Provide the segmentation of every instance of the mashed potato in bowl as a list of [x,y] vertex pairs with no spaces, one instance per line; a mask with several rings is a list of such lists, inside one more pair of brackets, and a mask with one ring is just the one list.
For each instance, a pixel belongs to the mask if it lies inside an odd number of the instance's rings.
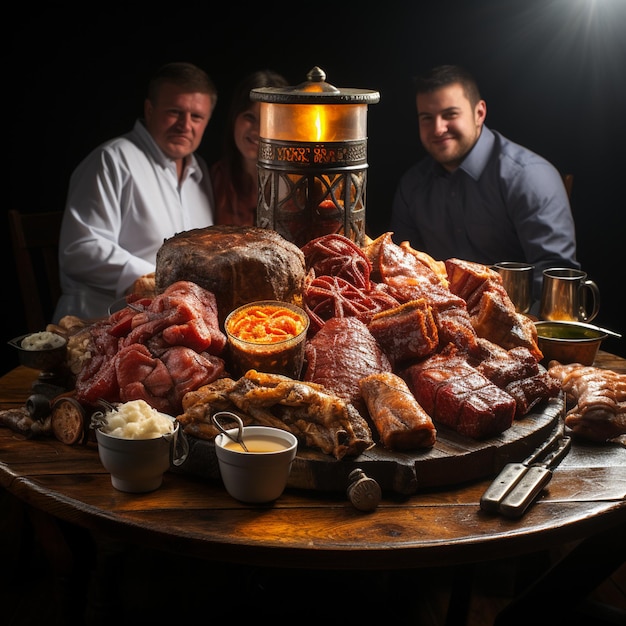
[[160,437],[163,435],[173,433],[175,428],[175,421],[173,417],[159,412],[143,400],[135,400],[121,404],[113,411],[107,412],[105,416],[105,423],[101,427],[101,431],[111,436],[126,439],[148,439]]
[[63,337],[55,333],[47,331],[46,331],[29,334],[21,341],[20,347],[25,350],[32,350],[36,351],[45,350],[49,350],[61,347],[65,345],[66,341]]

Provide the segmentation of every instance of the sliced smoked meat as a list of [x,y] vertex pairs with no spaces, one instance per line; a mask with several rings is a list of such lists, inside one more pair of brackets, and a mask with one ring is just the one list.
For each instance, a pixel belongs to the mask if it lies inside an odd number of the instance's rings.
[[330,318],[305,347],[305,356],[306,366],[303,380],[317,383],[345,400],[354,404],[362,415],[366,411],[359,387],[359,380],[369,374],[392,371],[391,363],[364,323],[354,317]]

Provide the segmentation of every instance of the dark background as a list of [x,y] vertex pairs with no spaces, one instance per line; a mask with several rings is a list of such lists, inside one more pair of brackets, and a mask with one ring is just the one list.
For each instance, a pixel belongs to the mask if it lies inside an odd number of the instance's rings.
[[[411,80],[414,74],[440,63],[462,63],[475,74],[487,103],[487,125],[551,160],[560,171],[574,174],[572,207],[577,227],[579,261],[603,293],[598,323],[626,335],[623,305],[626,220],[623,195],[626,135],[626,2],[622,0],[508,0],[438,1],[412,2],[308,4],[273,2],[246,8],[237,3],[225,4],[218,19],[207,6],[175,6],[161,17],[109,7],[97,15],[65,14],[63,9],[39,9],[28,16],[20,8],[10,25],[9,77],[4,76],[6,120],[13,132],[8,181],[11,191],[7,207],[27,211],[57,210],[63,207],[69,175],[80,160],[99,143],[129,130],[142,108],[148,76],[162,63],[188,59],[206,69],[218,86],[220,98],[199,152],[210,162],[218,156],[230,90],[243,74],[265,66],[282,72],[294,86],[305,80],[307,72],[316,65],[325,70],[329,82],[340,88],[354,87],[378,90],[382,99],[368,109],[368,158],[367,217],[368,233],[372,238],[387,230],[393,191],[402,172],[421,155]],[[25,331],[14,262],[9,254],[6,336],[7,340]],[[626,338],[606,340],[604,348],[626,357]],[[2,371],[17,366],[17,357],[3,341]],[[10,251],[6,218],[2,245]]]

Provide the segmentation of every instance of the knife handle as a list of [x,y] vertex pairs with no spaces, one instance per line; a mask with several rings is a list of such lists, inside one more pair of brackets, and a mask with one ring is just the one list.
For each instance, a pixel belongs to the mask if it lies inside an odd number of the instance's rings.
[[508,517],[519,517],[522,515],[551,479],[552,475],[552,471],[544,466],[537,465],[529,467],[522,478],[506,496],[500,505],[499,510],[502,514]]
[[529,468],[521,462],[516,463],[510,463],[506,464],[481,497],[480,502],[480,508],[487,512],[498,512],[501,503],[505,497],[515,486],[521,479]]

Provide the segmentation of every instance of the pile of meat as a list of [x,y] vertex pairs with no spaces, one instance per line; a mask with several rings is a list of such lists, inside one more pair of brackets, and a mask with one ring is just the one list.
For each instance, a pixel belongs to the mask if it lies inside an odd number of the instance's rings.
[[[538,367],[542,354],[537,345],[535,325],[529,319],[515,311],[498,274],[485,266],[456,259],[447,260],[443,267],[436,261],[425,262],[425,255],[416,253],[408,244],[395,245],[387,232],[362,250],[341,235],[330,235],[311,241],[303,247],[308,270],[303,301],[311,320],[310,337],[307,344],[304,380],[319,383],[353,404],[374,423],[381,442],[396,449],[413,446],[416,439],[414,428],[424,428],[424,413],[432,419],[430,437],[420,439],[425,446],[434,444],[435,423],[443,424],[473,439],[483,439],[502,433],[540,401],[558,395],[561,385]],[[397,384],[386,386],[384,419],[377,415],[372,402],[367,403],[361,382],[372,376],[393,373],[405,382],[420,408],[405,412],[406,393]],[[395,417],[396,407],[398,415],[415,415],[416,424]]]
[[[340,458],[357,454],[375,442],[391,450],[407,450],[432,447],[436,441],[438,423],[477,440],[497,435],[511,426],[514,419],[526,415],[536,403],[559,394],[560,384],[538,367],[542,355],[537,345],[534,323],[516,312],[497,274],[485,266],[454,259],[441,263],[405,245],[395,245],[389,232],[362,249],[347,238],[333,233],[313,240],[302,246],[307,272],[301,303],[310,317],[302,381],[279,381],[253,371],[239,381],[219,380],[185,396],[182,420],[188,433],[210,440],[216,433],[210,421],[211,413],[226,408],[265,423],[287,424],[308,444]],[[305,404],[320,405],[331,397],[334,410],[327,413],[321,438],[319,412]],[[339,410],[343,405],[357,410]]]
[[95,406],[101,398],[112,403],[142,399],[159,411],[176,416],[182,409],[182,400],[186,393],[223,376],[225,372],[225,363],[222,356],[227,340],[218,323],[217,307],[214,295],[195,284],[187,281],[179,281],[171,285],[161,294],[153,298],[140,298],[107,318],[88,327],[88,357],[77,375],[75,386],[75,397],[81,403]]
[[[294,294],[290,281],[289,298],[298,295],[311,320],[305,351],[305,364],[301,382],[252,371],[237,381],[228,378],[226,338],[220,327],[225,312],[210,289],[185,279],[160,287],[158,296],[139,298],[120,311],[88,328],[88,356],[76,379],[76,398],[83,403],[96,404],[100,398],[115,403],[141,398],[160,411],[176,415],[188,434],[211,440],[215,435],[210,415],[218,410],[235,410],[244,418],[285,427],[297,434],[301,442],[338,458],[357,455],[376,443],[394,451],[431,447],[436,442],[437,423],[479,440],[502,433],[538,402],[559,394],[560,382],[540,368],[534,323],[516,312],[501,283],[499,274],[482,265],[455,259],[439,262],[405,244],[396,245],[388,232],[362,249],[342,235],[326,235],[305,244],[299,253],[307,270],[300,294]],[[220,233],[221,238],[235,235],[238,241],[249,241],[245,233]],[[176,239],[176,247],[185,246],[183,237]],[[203,272],[209,276],[211,268],[204,263]],[[253,250],[251,243],[240,249]]]

